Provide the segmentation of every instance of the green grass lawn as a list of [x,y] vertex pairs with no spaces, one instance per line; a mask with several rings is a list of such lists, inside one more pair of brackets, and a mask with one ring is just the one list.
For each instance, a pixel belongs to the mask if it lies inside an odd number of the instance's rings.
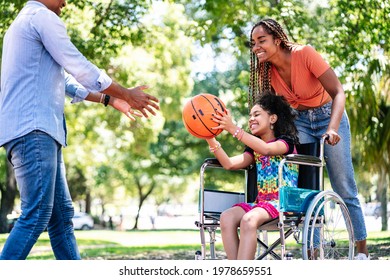
[[[149,253],[153,251],[191,251],[192,256],[200,247],[200,239],[198,230],[147,230],[125,231],[94,230],[88,231],[75,231],[76,236],[79,249],[83,259],[114,259],[130,257],[140,255],[142,252]],[[55,259],[51,249],[48,235],[45,231],[40,237],[30,253],[28,259]],[[8,235],[9,234],[0,234],[0,249],[3,245]]]
[[[200,249],[200,236],[198,230],[148,230],[126,231],[92,230],[90,231],[76,231],[76,236],[80,251],[83,259],[143,259],[193,259],[195,251]],[[369,250],[373,259],[390,259],[390,232],[370,232],[368,242]],[[28,259],[32,260],[42,259],[46,260],[55,259],[50,246],[50,242],[46,231],[41,236],[29,255]],[[287,244],[287,248],[294,248],[299,250],[299,246],[294,239],[289,238]],[[220,235],[217,235],[217,251],[223,254],[223,250]],[[0,247],[2,247],[8,234],[0,234]],[[270,242],[275,236],[270,235]]]

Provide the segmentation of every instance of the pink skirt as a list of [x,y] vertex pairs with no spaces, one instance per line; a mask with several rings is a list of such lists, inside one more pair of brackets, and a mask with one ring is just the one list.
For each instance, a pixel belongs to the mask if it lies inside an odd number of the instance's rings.
[[273,219],[277,217],[278,217],[279,213],[277,209],[271,204],[266,202],[258,202],[257,204],[253,203],[240,203],[233,205],[233,207],[236,206],[240,207],[246,212],[248,212],[253,209],[257,207],[259,207],[265,209]]

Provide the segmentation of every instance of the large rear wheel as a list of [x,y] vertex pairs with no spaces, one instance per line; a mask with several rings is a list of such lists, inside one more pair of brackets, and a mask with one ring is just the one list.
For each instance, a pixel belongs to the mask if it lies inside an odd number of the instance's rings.
[[324,260],[328,259],[333,260],[340,260],[353,259],[354,255],[354,243],[353,230],[349,212],[343,200],[339,195],[332,191],[324,191],[315,196],[307,210],[303,227],[302,250],[303,259],[310,260],[314,260],[319,259]]

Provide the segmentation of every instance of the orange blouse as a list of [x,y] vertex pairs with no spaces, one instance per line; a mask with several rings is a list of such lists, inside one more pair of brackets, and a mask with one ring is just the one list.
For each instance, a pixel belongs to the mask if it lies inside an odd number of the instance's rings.
[[325,100],[329,99],[329,95],[324,88],[318,79],[323,74],[331,67],[329,65],[313,47],[305,45],[294,45],[291,51],[291,81],[292,89],[285,83],[274,66],[271,67],[271,84],[277,94],[284,96],[289,103],[294,109],[301,105],[308,107],[319,107]]

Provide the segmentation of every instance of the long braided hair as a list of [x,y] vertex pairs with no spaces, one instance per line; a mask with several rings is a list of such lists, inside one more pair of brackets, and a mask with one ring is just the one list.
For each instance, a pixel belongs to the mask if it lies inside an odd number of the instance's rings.
[[[261,95],[262,92],[272,92],[273,90],[271,86],[271,62],[264,62],[260,63],[257,57],[251,47],[250,52],[250,76],[248,98],[248,108],[252,108],[252,107],[257,96]],[[252,38],[252,34],[254,29],[259,26],[262,26],[267,33],[273,36],[273,39],[278,39],[281,41],[280,46],[283,49],[291,50],[294,43],[290,42],[285,32],[281,26],[278,22],[272,19],[263,19],[255,24],[252,28],[250,35],[250,41]]]

